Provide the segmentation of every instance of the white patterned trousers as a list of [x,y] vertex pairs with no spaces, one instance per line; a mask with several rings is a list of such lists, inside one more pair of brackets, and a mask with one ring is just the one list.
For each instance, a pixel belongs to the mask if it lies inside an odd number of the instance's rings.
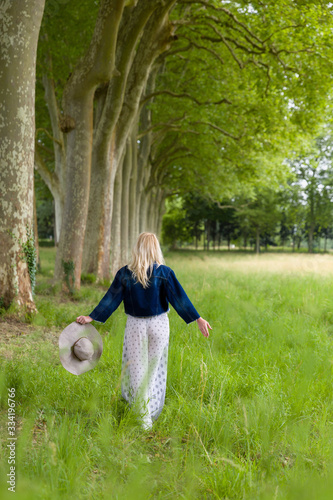
[[123,348],[122,367],[122,396],[128,401],[130,405],[136,404],[148,427],[151,426],[152,420],[156,420],[160,414],[163,408],[165,397],[167,374],[167,366],[169,335],[169,320],[167,312],[156,316],[140,318],[127,315]]

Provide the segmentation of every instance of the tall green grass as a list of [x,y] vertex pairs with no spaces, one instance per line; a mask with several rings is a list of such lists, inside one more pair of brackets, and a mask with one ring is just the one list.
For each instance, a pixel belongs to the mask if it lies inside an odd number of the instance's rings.
[[[42,248],[42,270],[37,279],[36,300],[39,314],[32,320],[31,333],[14,338],[1,348],[1,422],[2,458],[0,462],[1,498],[11,498],[12,493],[7,491],[7,387],[15,387],[18,421],[16,498],[21,499],[126,499],[268,499],[329,499],[333,497],[333,415],[332,380],[333,290],[332,277],[310,272],[274,272],[275,256],[270,256],[271,264],[266,271],[258,271],[253,256],[217,254],[210,256],[202,252],[169,253],[166,257],[200,314],[214,327],[208,340],[203,337],[194,323],[187,326],[172,309],[169,315],[171,327],[166,404],[151,432],[142,431],[133,412],[121,398],[120,381],[122,342],[126,319],[121,306],[104,325],[95,323],[104,340],[103,356],[95,369],[77,378],[65,371],[59,361],[57,341],[62,330],[80,314],[89,314],[108,288],[86,282],[78,294],[71,299],[49,285],[54,259],[54,249]],[[250,271],[244,271],[244,259],[249,259]]]

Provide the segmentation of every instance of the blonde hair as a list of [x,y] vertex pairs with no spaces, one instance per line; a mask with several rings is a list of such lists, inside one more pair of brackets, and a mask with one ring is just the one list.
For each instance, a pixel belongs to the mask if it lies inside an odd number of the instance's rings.
[[[149,278],[152,272],[154,263],[156,262],[158,266],[164,264],[164,260],[158,239],[154,233],[143,232],[139,236],[136,243],[133,248],[131,261],[128,267],[132,272],[133,278],[142,284],[143,288],[147,288],[149,285]],[[147,275],[149,270],[149,276]]]

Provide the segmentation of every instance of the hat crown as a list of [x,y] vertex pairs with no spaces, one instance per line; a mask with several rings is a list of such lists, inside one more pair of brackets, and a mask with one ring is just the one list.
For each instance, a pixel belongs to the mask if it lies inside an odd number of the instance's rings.
[[73,349],[75,355],[78,359],[82,361],[91,359],[94,353],[94,348],[92,342],[86,337],[82,337],[74,344]]
[[98,362],[103,351],[103,340],[98,332],[91,323],[81,325],[75,321],[66,327],[61,333],[59,337],[59,355],[61,363],[65,369],[74,375],[80,375],[94,368]]

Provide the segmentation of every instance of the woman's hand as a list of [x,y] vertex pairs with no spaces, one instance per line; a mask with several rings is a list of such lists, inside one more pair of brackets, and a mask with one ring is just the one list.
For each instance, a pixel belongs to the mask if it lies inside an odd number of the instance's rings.
[[80,316],[76,318],[76,322],[81,323],[79,324],[84,324],[89,323],[94,320],[89,316]]
[[211,329],[213,329],[212,328],[208,322],[201,317],[196,320],[199,328],[201,332],[205,337],[209,337],[209,332],[208,328]]

